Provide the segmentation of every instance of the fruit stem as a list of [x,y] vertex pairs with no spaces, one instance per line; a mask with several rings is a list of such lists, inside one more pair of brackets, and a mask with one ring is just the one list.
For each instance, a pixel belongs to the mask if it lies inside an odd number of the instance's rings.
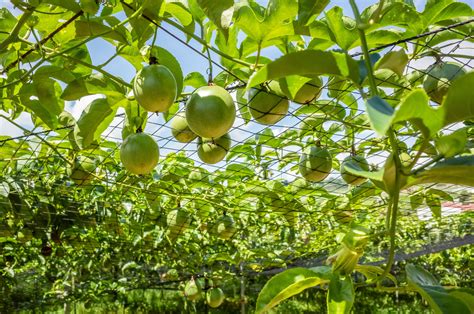
[[367,75],[369,80],[370,86],[370,96],[374,96],[378,94],[374,76],[373,75],[373,70],[372,65],[370,61],[370,56],[368,46],[366,39],[364,30],[358,26],[362,25],[362,23],[359,10],[354,0],[349,0],[351,6],[356,20],[357,28],[361,42],[364,58],[365,63],[367,68]]
[[[206,43],[206,45],[203,45],[206,51],[208,61],[209,65],[208,72],[208,82],[209,86],[212,82],[213,80],[213,70],[212,61],[210,53],[209,47]],[[201,39],[205,42],[204,30],[204,26],[201,22],[199,25],[200,26],[201,34]]]
[[255,63],[252,70],[253,72],[256,71],[259,63],[261,52],[261,41],[258,42],[257,53]]

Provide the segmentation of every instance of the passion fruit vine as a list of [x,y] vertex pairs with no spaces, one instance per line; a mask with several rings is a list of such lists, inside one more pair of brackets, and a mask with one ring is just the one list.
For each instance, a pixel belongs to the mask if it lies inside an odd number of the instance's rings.
[[235,105],[231,96],[225,89],[219,86],[211,85],[213,86],[204,86],[197,89],[191,96],[187,102],[186,107],[186,118],[189,128],[197,135],[204,138],[219,138],[228,132],[234,123],[236,115],[236,110]]
[[167,111],[177,98],[177,86],[176,81],[171,71],[165,66],[156,64],[152,64],[145,67],[137,73],[134,79],[133,91],[136,100],[145,110],[152,112],[163,112]]
[[273,125],[285,117],[288,112],[289,106],[289,100],[284,95],[281,89],[280,84],[276,81],[272,81],[267,84],[262,84],[260,89],[253,88],[249,90],[248,97],[248,103],[251,115],[259,123],[267,125]]
[[128,136],[125,140],[120,150],[120,158],[125,168],[130,172],[137,175],[150,173],[157,165],[159,157],[159,147],[150,135],[143,133],[135,133]]

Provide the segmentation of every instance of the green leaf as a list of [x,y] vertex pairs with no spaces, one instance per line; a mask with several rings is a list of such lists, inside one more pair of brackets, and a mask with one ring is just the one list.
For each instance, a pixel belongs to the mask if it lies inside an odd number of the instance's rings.
[[88,20],[76,20],[75,23],[76,37],[87,37],[98,36],[98,35],[118,41],[125,44],[129,44],[125,34],[116,30],[112,30],[112,28],[102,23],[100,19],[90,19]]
[[343,16],[343,9],[337,6],[331,9],[325,13],[326,17],[326,22],[331,32],[330,34],[334,42],[341,48],[346,51],[351,47],[353,43],[359,39],[358,33],[356,29],[356,24],[354,20],[347,17]]
[[410,198],[410,206],[412,210],[415,210],[423,205],[424,199],[424,195],[420,193],[409,196],[411,197]]
[[224,33],[225,37],[229,36],[228,35],[228,30],[231,24],[234,11],[234,0],[223,0],[219,1],[211,0],[197,0],[197,2],[203,11],[210,20]]
[[469,309],[470,313],[474,313],[474,290],[469,288],[454,288],[450,289],[446,289],[448,294],[457,298],[463,302]]
[[313,18],[319,15],[329,3],[329,0],[298,0],[298,23],[301,25],[306,25]]
[[[368,265],[363,265],[357,264],[354,270],[363,274],[368,279],[368,283],[376,281],[380,275],[381,276],[384,272],[384,269],[378,266]],[[387,274],[387,278],[390,279],[393,283],[397,284],[397,280],[396,279],[391,273]]]
[[435,145],[438,152],[446,158],[452,157],[461,153],[465,150],[467,141],[467,134],[466,129],[460,129],[448,135],[442,136],[435,140]]
[[239,112],[242,119],[244,120],[245,124],[248,124],[252,118],[249,108],[248,103],[246,98],[246,94],[245,89],[238,89],[236,93],[236,100]]
[[81,149],[87,149],[94,141],[99,139],[102,134],[112,121],[115,116],[117,108],[116,106],[111,106],[107,99],[99,98],[100,99],[93,100],[84,110],[81,116],[78,120],[74,128],[74,136],[77,146]]
[[96,73],[89,76],[81,77],[74,80],[69,83],[62,93],[61,98],[65,100],[76,100],[88,95],[99,94],[103,94],[111,97],[118,98],[123,98],[123,94],[125,93],[125,89],[121,86],[99,73]]
[[291,76],[287,76],[283,79],[280,79],[280,86],[284,94],[291,99],[295,98],[295,97],[297,93],[301,88],[303,86],[312,79],[310,78],[309,78],[297,75],[292,75]]
[[165,12],[169,13],[170,14],[178,20],[183,26],[187,26],[193,23],[193,17],[191,13],[186,7],[186,2],[182,0],[167,0],[165,8]]
[[440,219],[441,217],[441,209],[442,209],[441,205],[441,201],[439,196],[432,194],[427,194],[426,196],[425,194],[425,199],[426,203],[430,209],[433,215],[436,219]]
[[351,277],[349,276],[342,278],[339,276],[333,276],[330,282],[327,297],[327,305],[328,313],[343,314],[350,313],[352,307],[354,302],[355,296],[354,286],[353,286]]
[[470,72],[461,76],[454,80],[449,88],[448,92],[442,103],[442,108],[444,108],[444,125],[467,120],[474,118],[474,72]]
[[407,187],[419,184],[428,183],[449,183],[470,186],[474,187],[474,176],[465,174],[474,173],[474,155],[469,156],[465,156],[449,158],[437,163],[429,169],[420,172],[409,178]]
[[366,109],[369,120],[372,128],[376,131],[379,136],[383,136],[391,126],[394,113],[394,109],[383,99],[378,96],[374,96],[366,101]]
[[255,5],[251,3],[253,2],[243,1],[236,5],[236,17],[235,22],[248,36],[256,41],[261,43],[272,39],[294,34],[294,31],[292,23],[293,18],[298,14],[298,4],[296,0],[270,0],[264,13],[254,10]]
[[184,79],[184,86],[190,86],[196,89],[200,87],[205,86],[208,84],[207,81],[201,73],[197,72],[190,72]]
[[51,129],[55,129],[58,125],[58,117],[64,109],[64,102],[60,101],[57,96],[61,91],[60,85],[55,81],[49,78],[40,79],[36,78],[33,83],[24,84],[19,91],[20,100],[23,105],[29,109],[47,125]]
[[268,64],[263,67],[251,77],[248,83],[249,88],[255,86],[264,82],[264,81],[277,79],[291,75],[335,75],[349,79],[358,84],[359,76],[358,63],[346,54],[335,52],[331,52],[316,50],[305,50],[285,55]]
[[122,131],[122,138],[123,140],[131,134],[136,132],[139,127],[145,128],[147,117],[147,111],[139,109],[139,105],[136,101],[132,101],[125,98],[117,104],[117,107],[124,107],[126,115],[126,119],[124,119],[124,125]]
[[382,168],[376,171],[366,171],[361,168],[358,162],[350,161],[346,162],[344,166],[345,170],[346,170],[352,174],[370,179],[371,180],[379,181],[383,181],[383,179],[384,169]]
[[433,135],[443,127],[443,111],[442,107],[434,108],[429,105],[429,98],[425,91],[421,89],[415,89],[407,94],[402,100],[400,104],[396,109],[396,111],[391,124],[402,121],[410,121],[415,122],[417,127],[422,127],[422,132],[428,137]]
[[256,313],[263,313],[271,309],[284,300],[301,292],[306,289],[329,282],[330,280],[330,275],[328,275],[328,267],[318,269],[314,268],[312,270],[298,267],[286,270],[272,277],[265,285],[258,295],[256,306]]
[[406,66],[409,60],[407,55],[403,49],[396,51],[392,51],[386,54],[376,63],[374,68],[375,70],[382,69],[390,69],[400,77],[402,76]]
[[[407,274],[407,280],[410,286],[411,286],[417,291],[436,313],[447,313],[445,314],[453,313],[466,314],[471,313],[468,306],[464,301],[454,294],[450,294],[448,290],[439,285],[438,281],[428,272],[422,268],[411,264],[407,264],[405,269]],[[472,303],[472,298],[470,300]]]
[[158,63],[167,67],[171,71],[175,78],[177,85],[177,93],[179,96],[182,91],[183,87],[183,73],[180,64],[173,54],[167,50],[161,47],[155,46],[151,48],[150,54],[158,59]]

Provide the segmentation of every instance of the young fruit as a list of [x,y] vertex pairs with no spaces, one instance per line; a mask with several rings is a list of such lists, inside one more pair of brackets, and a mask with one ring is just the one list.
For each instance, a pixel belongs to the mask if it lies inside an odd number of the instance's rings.
[[310,181],[319,182],[325,179],[329,174],[332,168],[332,159],[331,155],[327,149],[323,148],[314,145],[307,148],[300,157],[299,168],[300,173],[306,180]]
[[201,160],[205,163],[210,164],[214,164],[219,162],[223,160],[230,148],[231,144],[231,139],[228,133],[223,136],[218,138],[198,138],[198,155]]
[[219,218],[213,226],[212,229],[212,234],[213,234],[220,238],[224,240],[228,240],[229,239],[235,234],[236,230],[235,223],[232,217],[228,215]]
[[67,170],[69,176],[76,184],[81,185],[86,185],[90,183],[94,176],[94,174],[97,168],[96,162],[91,158],[87,156],[78,156],[75,160],[73,166]]
[[207,303],[210,307],[215,308],[219,307],[223,302],[225,298],[225,296],[223,292],[220,288],[210,288],[206,293],[206,299]]
[[355,175],[354,175],[349,172],[345,168],[347,164],[351,164],[358,168],[365,171],[369,171],[369,165],[366,159],[362,156],[358,155],[350,156],[345,158],[341,164],[340,170],[343,180],[348,184],[357,186],[363,183],[368,179]]
[[452,80],[465,73],[465,70],[459,65],[455,63],[451,62],[439,62],[430,66],[426,71],[426,75],[423,84],[424,89],[430,97],[432,101],[440,104],[447,93]]
[[184,293],[187,298],[192,301],[195,301],[199,299],[201,295],[202,289],[199,283],[192,278],[191,280],[187,282],[185,286]]
[[171,129],[173,137],[178,141],[182,143],[188,143],[194,140],[197,136],[189,127],[184,112],[180,112],[175,115],[171,122]]
[[189,226],[190,221],[190,217],[188,213],[184,210],[180,208],[178,208],[169,212],[167,216],[167,224],[170,234],[177,236],[183,233]]
[[151,136],[144,133],[136,133],[128,136],[125,140],[120,150],[120,158],[125,168],[130,172],[137,175],[150,173],[157,165],[159,157],[159,148],[158,146]]
[[293,100],[297,103],[302,104],[307,104],[315,100],[320,96],[322,89],[323,83],[321,79],[322,78],[318,78],[310,81],[302,86],[298,91],[295,96]]
[[162,65],[153,64],[146,66],[137,73],[134,79],[133,91],[136,100],[145,110],[152,112],[163,112],[167,111],[177,98],[177,86],[176,81],[171,71],[166,67]]
[[251,115],[258,122],[267,125],[273,125],[285,117],[288,112],[289,106],[289,101],[284,97],[279,84],[277,81],[272,81],[266,86],[262,85],[260,89],[251,88],[248,94],[248,103]]
[[231,96],[224,88],[217,86],[203,86],[196,90],[189,99],[186,106],[186,118],[189,128],[197,135],[204,138],[217,138],[222,136],[228,132],[232,126],[235,120],[236,112],[235,105]]

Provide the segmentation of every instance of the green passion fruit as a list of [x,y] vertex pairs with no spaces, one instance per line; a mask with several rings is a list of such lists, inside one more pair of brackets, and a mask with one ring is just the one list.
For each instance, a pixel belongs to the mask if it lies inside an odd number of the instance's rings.
[[77,185],[89,184],[92,180],[97,167],[95,160],[87,156],[78,156],[74,161],[73,166],[67,170],[69,176]]
[[128,136],[125,140],[120,150],[120,158],[125,168],[130,172],[137,175],[150,173],[157,165],[159,157],[159,148],[157,144],[150,135],[143,133],[135,133]]
[[321,94],[322,90],[323,82],[321,78],[317,78],[312,80],[305,84],[299,89],[294,98],[293,101],[300,104],[307,104],[317,99]]
[[236,230],[235,223],[232,217],[228,215],[226,215],[219,218],[212,227],[211,232],[214,235],[224,240],[228,240],[229,239],[235,234]]
[[198,155],[201,160],[205,163],[210,164],[214,164],[219,162],[223,160],[230,148],[231,144],[231,139],[229,134],[225,134],[224,136],[217,138],[198,138]]
[[171,71],[166,67],[162,65],[153,64],[146,66],[137,73],[134,79],[133,91],[136,101],[146,110],[152,112],[163,112],[167,111],[177,98],[177,86],[176,81]]
[[204,86],[199,88],[192,94],[187,103],[186,108],[186,119],[190,129],[199,136],[205,138],[217,138],[222,136],[228,132],[234,123],[236,115],[236,110],[234,102],[230,94],[222,87],[212,85],[214,86]]
[[183,233],[189,226],[190,221],[190,217],[188,213],[184,210],[180,208],[178,208],[169,212],[167,216],[167,225],[169,230],[171,234],[175,235],[179,235]]
[[332,159],[331,155],[327,149],[323,148],[314,145],[307,148],[300,157],[299,168],[300,173],[306,180],[315,182],[319,182],[325,179],[329,174],[332,168]]
[[464,69],[459,65],[455,63],[451,62],[437,62],[429,67],[426,71],[426,76],[423,83],[423,87],[429,96],[431,100],[439,104],[441,103],[445,95],[447,94],[449,86],[454,79],[466,73]]
[[269,125],[273,125],[285,117],[288,112],[289,106],[289,100],[285,98],[278,81],[272,81],[265,85],[261,85],[260,89],[253,88],[248,91],[248,103],[251,115],[259,123]]
[[214,287],[209,289],[206,293],[206,300],[208,305],[212,308],[216,308],[220,306],[223,302],[225,298],[224,292],[220,288],[216,287]]
[[187,298],[192,301],[194,301],[198,300],[201,296],[202,289],[200,284],[193,278],[191,280],[187,282],[184,289],[184,293]]
[[353,165],[358,168],[365,171],[369,171],[369,165],[366,159],[362,156],[358,155],[350,156],[345,158],[341,164],[340,170],[343,180],[348,184],[357,186],[365,182],[367,179],[363,177],[357,176],[352,174],[346,170],[346,166],[349,164]]
[[182,143],[188,143],[194,140],[197,136],[189,127],[187,122],[186,117],[184,112],[180,112],[175,115],[171,122],[171,131],[174,138],[178,141]]

